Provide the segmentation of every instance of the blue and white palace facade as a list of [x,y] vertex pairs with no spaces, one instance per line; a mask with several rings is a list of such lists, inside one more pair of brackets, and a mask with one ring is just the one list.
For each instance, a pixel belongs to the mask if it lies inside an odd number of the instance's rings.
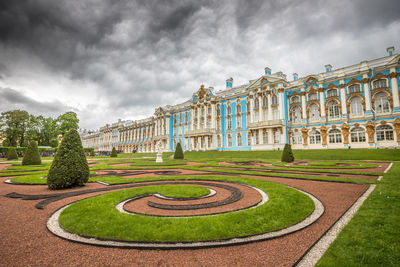
[[201,85],[188,101],[174,106],[167,105],[157,108],[153,116],[142,120],[119,122],[103,126],[96,132],[85,135],[82,139],[83,147],[92,147],[97,151],[110,151],[112,147],[125,152],[154,152],[157,142],[161,142],[165,151],[173,151],[179,141],[185,151],[228,150],[268,150],[281,149],[288,142],[294,149],[394,148],[400,148],[400,115],[399,90],[400,56],[394,53],[394,47],[389,47],[387,56],[334,70],[331,65],[326,65],[324,73],[312,74],[302,78],[293,73],[293,78],[290,82],[282,72],[272,73],[269,68],[265,68],[265,74],[244,85],[234,87],[232,78],[226,80],[226,89],[215,92],[212,87],[207,88]]

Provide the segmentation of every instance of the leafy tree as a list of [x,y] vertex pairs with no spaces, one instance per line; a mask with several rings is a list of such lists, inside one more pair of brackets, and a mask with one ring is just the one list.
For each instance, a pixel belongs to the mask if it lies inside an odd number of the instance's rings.
[[174,155],[174,159],[184,159],[184,156],[180,142],[178,142],[176,146],[175,152]]
[[285,144],[284,151],[283,149],[281,160],[283,162],[293,162],[294,160],[294,156],[292,151],[291,146],[290,144]]
[[22,165],[39,165],[41,164],[41,160],[36,141],[32,140],[31,140],[24,155],[22,162]]
[[80,137],[78,133],[74,128],[66,132],[58,149],[48,173],[47,182],[49,189],[62,189],[82,185],[88,181],[89,175],[89,168],[83,149]]
[[18,155],[15,148],[13,147],[12,147],[8,149],[7,153],[6,157],[7,155],[7,160],[9,160],[18,159]]
[[13,110],[11,111],[2,112],[0,118],[0,131],[1,137],[5,138],[10,146],[23,146],[25,139],[25,133],[27,129],[29,122],[29,116],[28,112],[21,110]]
[[110,157],[117,157],[118,155],[117,156],[117,152],[114,146],[112,149],[112,151]]
[[77,130],[79,127],[79,118],[78,120],[77,115],[75,112],[69,111],[71,112],[67,112],[61,115],[56,119],[58,127],[58,130],[61,135],[63,135],[68,131],[71,129],[73,129]]

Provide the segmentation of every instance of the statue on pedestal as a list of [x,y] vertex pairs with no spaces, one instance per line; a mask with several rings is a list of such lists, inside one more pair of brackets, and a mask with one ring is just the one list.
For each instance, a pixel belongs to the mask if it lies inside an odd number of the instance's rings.
[[156,146],[157,152],[156,163],[161,163],[163,162],[162,155],[163,150],[162,146],[161,141],[158,141]]

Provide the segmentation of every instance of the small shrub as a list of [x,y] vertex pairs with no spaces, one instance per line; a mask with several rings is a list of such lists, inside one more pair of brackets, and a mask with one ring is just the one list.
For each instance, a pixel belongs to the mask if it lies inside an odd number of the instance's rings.
[[7,160],[11,160],[18,159],[18,155],[15,148],[14,147],[10,147],[7,152]]
[[290,144],[285,144],[284,151],[283,149],[281,160],[283,162],[293,162],[294,160],[294,156],[292,151],[291,146]]
[[180,143],[177,143],[174,155],[174,159],[184,159],[184,156],[181,145]]
[[78,132],[74,128],[65,134],[57,150],[57,152],[48,173],[47,182],[49,189],[62,189],[82,185],[88,181],[89,175],[89,168]]
[[112,149],[112,151],[110,157],[117,157],[118,155],[116,150],[114,146]]
[[22,161],[22,165],[39,165],[41,164],[41,160],[36,141],[31,140],[33,141],[30,141],[27,148]]
[[93,157],[95,156],[94,150],[91,150],[90,152],[90,156]]

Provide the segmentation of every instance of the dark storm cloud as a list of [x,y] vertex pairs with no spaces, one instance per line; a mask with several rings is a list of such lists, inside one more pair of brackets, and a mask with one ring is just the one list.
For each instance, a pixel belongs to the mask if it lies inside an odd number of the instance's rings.
[[28,111],[30,113],[37,114],[41,114],[49,116],[53,116],[58,115],[65,112],[69,110],[75,110],[65,105],[59,101],[47,102],[41,102],[33,99],[22,94],[22,93],[10,88],[0,88],[0,95],[1,103],[0,112],[16,109],[20,109]]
[[[90,89],[82,87],[85,83],[92,84],[96,91],[89,98],[78,101],[82,112],[91,112],[92,106],[101,108],[111,121],[125,115],[125,119],[150,116],[156,106],[184,102],[202,83],[222,89],[226,78],[233,76],[236,86],[260,75],[264,67],[268,66],[290,72],[319,72],[319,66],[328,63],[339,64],[353,64],[355,59],[368,56],[381,56],[385,45],[396,45],[397,37],[384,34],[391,25],[399,24],[400,6],[396,0],[368,1],[312,1],[292,1],[286,0],[274,1],[252,0],[220,1],[194,1],[172,0],[165,1],[95,0],[26,0],[22,1],[2,0],[0,6],[0,82],[4,82],[3,87],[14,87],[14,83],[7,84],[8,79],[21,80],[25,79],[18,70],[34,58],[44,65],[28,71],[51,77],[55,76],[70,81],[65,90],[75,95]],[[377,31],[382,40],[375,40]],[[104,123],[99,118],[97,123]],[[14,61],[20,64],[14,66]]]

